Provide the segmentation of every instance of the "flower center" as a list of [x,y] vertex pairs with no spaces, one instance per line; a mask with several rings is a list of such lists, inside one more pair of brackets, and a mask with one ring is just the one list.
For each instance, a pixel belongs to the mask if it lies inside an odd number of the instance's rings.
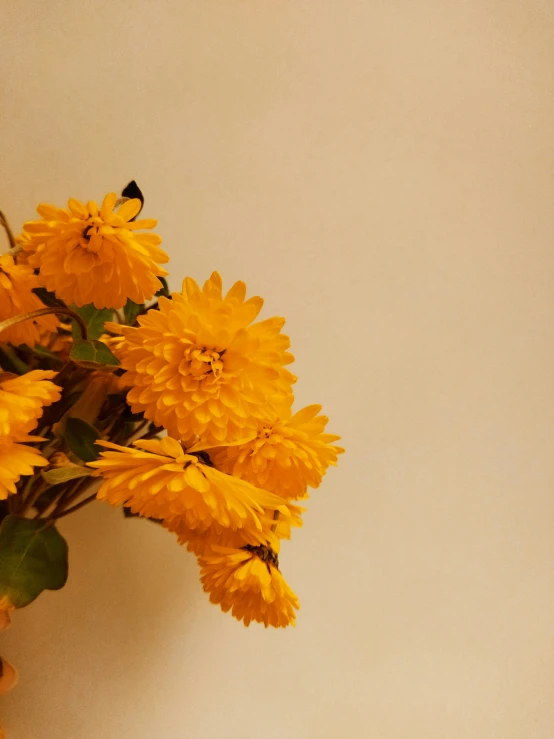
[[246,545],[241,549],[251,552],[268,565],[268,570],[270,564],[279,569],[279,562],[278,555],[269,547],[262,545],[258,546],[250,545]]
[[94,247],[90,243],[92,237],[99,235],[99,230],[103,223],[99,218],[91,218],[88,222],[88,224],[83,231],[82,238],[85,244],[81,244],[86,248],[90,248]]
[[184,359],[190,363],[190,373],[194,376],[199,377],[204,375],[211,374],[216,378],[220,377],[223,371],[224,364],[222,360],[225,350],[219,352],[215,350],[204,347],[199,347],[193,346],[186,349]]

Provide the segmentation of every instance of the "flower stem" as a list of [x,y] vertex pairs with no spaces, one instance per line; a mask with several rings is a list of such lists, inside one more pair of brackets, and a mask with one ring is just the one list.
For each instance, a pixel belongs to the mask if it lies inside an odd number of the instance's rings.
[[57,514],[53,514],[54,521],[72,513],[83,507],[97,498],[96,493],[94,493],[73,506],[69,508],[64,510]]
[[1,210],[0,213],[0,224],[4,229],[6,233],[11,249],[15,249],[16,253],[22,248],[16,246],[15,238],[7,220],[5,216]]
[[55,501],[53,501],[54,506],[51,514],[45,515],[50,505],[42,514],[42,516],[48,518],[53,518],[57,517],[57,514],[62,512],[66,507],[80,496],[90,484],[90,480],[86,478],[81,478],[68,486]]
[[0,333],[4,330],[23,321],[32,319],[52,314],[64,315],[69,317],[74,320],[78,324],[81,334],[81,338],[86,340],[88,335],[87,325],[80,315],[66,307],[49,307],[24,314],[12,317],[0,322]]
[[23,503],[18,513],[22,516],[31,509],[42,493],[45,492],[48,487],[49,486],[42,481],[38,480],[34,490],[31,490],[26,499],[23,500]]

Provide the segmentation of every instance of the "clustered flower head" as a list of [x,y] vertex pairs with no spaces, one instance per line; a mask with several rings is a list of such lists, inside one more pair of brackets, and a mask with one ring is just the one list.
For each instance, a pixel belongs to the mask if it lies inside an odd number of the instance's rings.
[[[211,601],[249,626],[253,620],[275,628],[294,624],[299,601],[279,570],[280,543],[303,523],[300,505],[342,453],[338,436],[326,432],[328,420],[317,404],[294,411],[294,376],[287,367],[294,361],[282,317],[258,318],[264,302],[260,297],[247,297],[245,283],[238,281],[224,293],[221,276],[215,271],[201,286],[187,276],[180,292],[169,293],[161,279],[166,273],[159,265],[167,261],[158,236],[141,232],[157,225],[153,219],[135,220],[142,206],[141,198],[121,200],[111,192],[100,205],[69,200],[68,209],[39,205],[40,220],[26,222],[14,254],[0,256],[0,499],[21,492],[23,512],[35,504],[42,516],[42,494],[49,481],[67,480],[69,485],[58,484],[60,498],[44,503],[54,520],[89,501],[78,496],[98,477],[96,498],[159,523],[199,558],[201,582]],[[48,465],[42,481],[22,487],[21,476],[38,476],[34,469]],[[2,371],[2,341],[10,348],[14,366]],[[45,407],[59,403],[59,410],[42,419]],[[41,297],[59,307],[47,315]],[[17,317],[41,309],[41,316],[24,320]],[[29,435],[38,425],[41,436]],[[84,326],[94,336],[81,335]],[[42,444],[44,454],[31,445]],[[57,373],[48,363],[57,362]]]
[[264,303],[258,296],[245,301],[246,285],[237,281],[224,297],[220,275],[215,271],[201,289],[191,277],[184,280],[182,293],[174,293],[170,299],[160,298],[157,310],[151,310],[139,320],[139,327],[121,327],[111,324],[110,329],[123,335],[125,340],[118,355],[126,372],[122,379],[131,387],[127,398],[134,412],[141,412],[178,439],[199,438],[208,444],[231,443],[254,436],[259,423],[286,412],[292,401],[292,385],[296,379],[285,367],[294,360],[289,351],[290,339],[281,332],[285,319],[275,318],[254,322]]
[[287,499],[297,499],[306,497],[308,487],[317,488],[329,465],[336,466],[338,454],[345,451],[332,443],[341,438],[324,432],[329,418],[319,414],[321,406],[312,404],[292,415],[289,408],[279,417],[268,423],[261,422],[254,437],[241,444],[217,448],[211,455],[218,468]]
[[[0,314],[1,320],[11,319],[22,314],[34,312],[45,308],[45,306],[33,290],[39,287],[39,281],[32,268],[24,264],[16,264],[13,256],[9,254],[0,254]],[[17,345],[26,344],[32,348],[39,340],[41,331],[55,332],[58,324],[56,317],[52,315],[44,315],[24,322],[15,324],[5,329],[1,337],[1,341]]]
[[29,442],[43,441],[43,437],[30,435],[29,432],[35,429],[45,407],[59,400],[61,388],[51,381],[56,374],[52,371],[35,370],[20,376],[0,372],[0,499],[6,499],[8,495],[17,493],[16,484],[23,475],[32,475],[34,467],[41,467],[48,464],[48,460],[34,448],[28,445]]
[[299,607],[298,599],[286,582],[279,570],[277,554],[266,546],[248,546],[238,549],[214,545],[209,552],[199,558],[201,570],[201,579],[204,589],[209,593],[211,602],[219,604],[224,612],[231,611],[233,616],[248,626],[252,620],[262,622],[266,626],[282,627],[295,624],[295,612]]
[[193,533],[199,533],[207,539],[215,539],[212,529],[237,531],[245,540],[259,545],[267,540],[275,511],[285,518],[292,516],[283,500],[271,493],[257,488],[245,481],[219,471],[206,462],[198,454],[186,452],[176,439],[166,437],[160,440],[135,441],[133,447],[125,447],[109,442],[99,442],[110,451],[103,452],[101,460],[89,463],[102,474],[104,481],[98,495],[99,499],[105,499],[114,505],[126,504],[133,513],[152,518],[180,524]]
[[152,229],[158,224],[155,219],[133,220],[143,206],[138,198],[128,199],[116,211],[117,194],[109,193],[104,199],[100,208],[95,201],[83,203],[75,199],[69,199],[67,210],[42,203],[37,210],[42,219],[25,223],[21,243],[27,254],[27,264],[38,270],[40,282],[67,304],[83,305],[92,304],[97,308],[122,308],[129,298],[137,304],[151,299],[162,286],[158,278],[168,273],[158,265],[168,261],[168,256],[160,247],[161,239],[157,234],[137,233],[142,229]]

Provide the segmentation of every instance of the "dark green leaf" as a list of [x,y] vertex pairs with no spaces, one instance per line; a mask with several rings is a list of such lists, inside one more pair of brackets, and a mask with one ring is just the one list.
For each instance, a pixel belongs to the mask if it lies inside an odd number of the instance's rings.
[[64,303],[56,297],[54,293],[48,291],[43,287],[37,287],[31,291],[36,294],[44,304],[45,306],[52,307],[65,307]]
[[59,364],[63,364],[63,360],[57,355],[43,347],[39,344],[37,344],[32,348],[28,347],[27,345],[23,345],[23,347],[19,347],[34,354],[42,359],[47,359],[52,362]]
[[[92,469],[80,465],[76,465],[72,464],[67,466],[54,468],[48,470],[44,470],[40,473],[45,481],[52,485],[60,484],[71,480],[89,476],[92,474]],[[71,420],[81,420],[79,419],[68,419]]]
[[96,440],[101,438],[99,431],[93,426],[79,418],[68,417],[66,420],[65,429],[63,433],[64,438],[71,451],[80,459],[86,462],[92,461],[96,459],[100,452],[100,447],[95,445]]
[[133,325],[137,316],[144,309],[144,305],[136,303],[129,298],[124,308],[124,314],[126,321],[128,325]]
[[20,608],[29,604],[45,589],[56,590],[62,588],[67,580],[68,564],[68,551],[66,542],[53,525],[39,519],[27,519],[9,515],[2,522],[0,529],[0,601],[4,599],[15,608]]
[[0,365],[4,371],[11,371],[19,375],[26,374],[30,368],[18,355],[16,349],[7,345],[0,345],[0,358],[1,360]]
[[155,293],[155,296],[158,297],[162,296],[166,297],[170,297],[170,293],[169,289],[168,284],[164,277],[159,277],[160,282],[162,283],[163,287]]
[[[77,307],[71,304],[70,308],[81,316],[87,325],[88,333],[88,339],[93,340],[98,339],[104,332],[104,323],[113,319],[114,309],[96,309],[92,303],[81,307]],[[73,322],[72,334],[74,338],[80,338],[81,334],[79,327]]]
[[114,366],[118,366],[120,362],[111,351],[107,345],[97,340],[75,340],[70,353],[70,358],[74,361],[80,363],[94,363]]

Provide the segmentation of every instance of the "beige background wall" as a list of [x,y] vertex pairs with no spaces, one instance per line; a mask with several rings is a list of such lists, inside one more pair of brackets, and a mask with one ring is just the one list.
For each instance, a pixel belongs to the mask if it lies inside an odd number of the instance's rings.
[[265,315],[285,314],[296,357],[298,403],[322,402],[349,451],[312,499],[305,527],[283,550],[282,567],[302,601],[298,627],[280,633],[241,625],[208,604],[197,581],[196,563],[164,531],[98,504],[62,526],[71,546],[71,575],[65,591],[47,594],[18,615],[0,647],[21,669],[21,685],[0,704],[10,739],[351,739],[551,739],[554,735],[554,547],[552,341],[554,210],[554,7],[549,0],[204,0],[21,1],[3,4],[0,203],[16,224],[32,216],[36,202],[96,198],[136,177],[147,196],[147,215],[156,216],[171,259],[173,287],[186,273],[202,280],[216,267],[228,283],[240,277],[267,300]]

